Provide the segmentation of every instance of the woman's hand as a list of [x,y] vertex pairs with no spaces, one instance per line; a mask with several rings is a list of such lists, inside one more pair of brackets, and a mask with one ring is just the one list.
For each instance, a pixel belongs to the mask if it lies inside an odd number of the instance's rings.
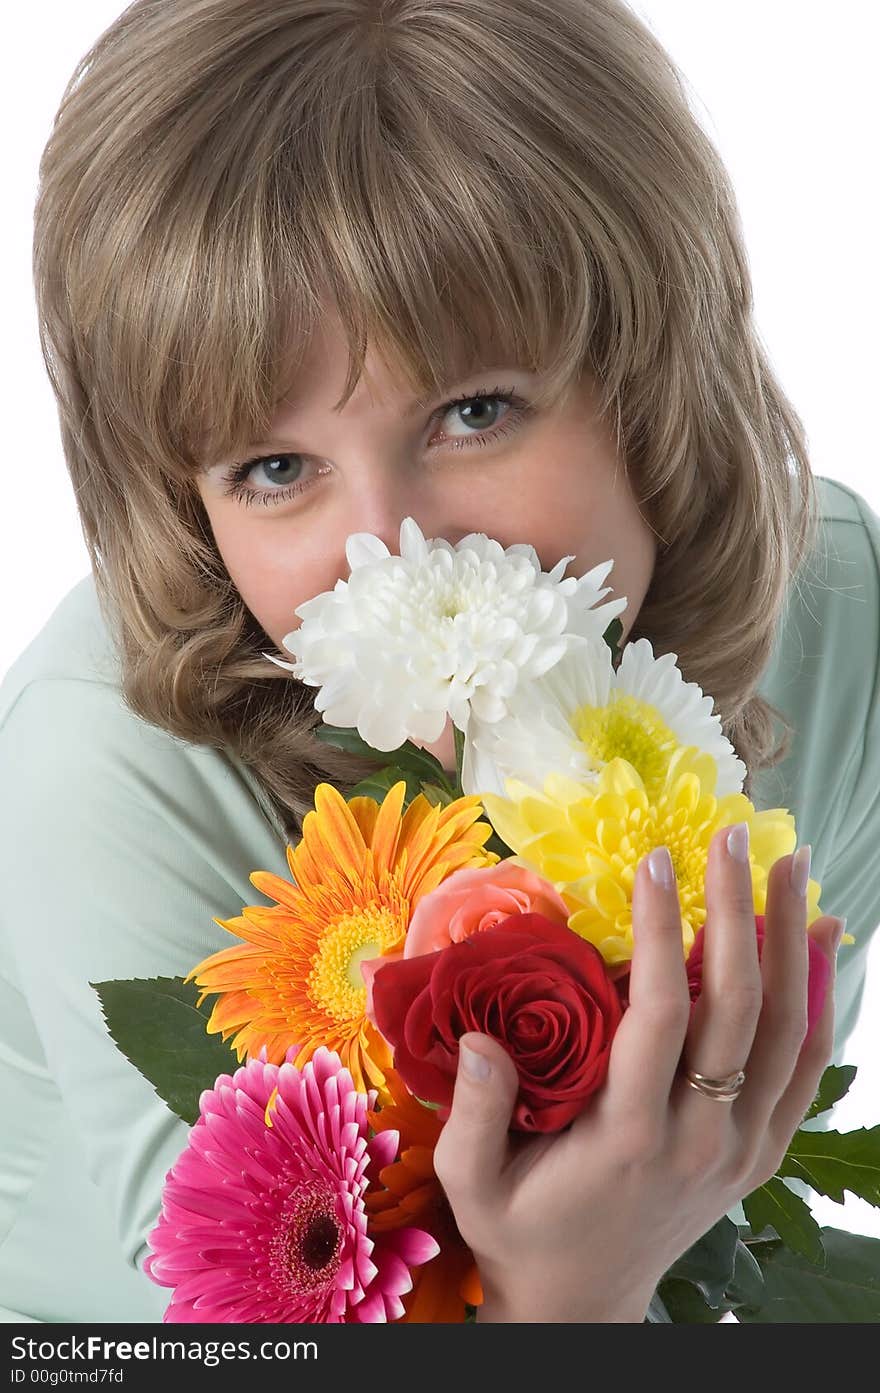
[[[713,838],[708,857],[704,970],[700,997],[691,1016],[677,889],[653,884],[645,857],[638,867],[633,894],[634,947],[627,1008],[613,1041],[606,1084],[566,1132],[536,1138],[507,1132],[518,1084],[514,1067],[502,1046],[484,1034],[463,1035],[453,1105],[435,1151],[434,1162],[462,1234],[478,1261],[485,1297],[479,1321],[642,1321],[658,1281],[673,1262],[743,1197],[772,1177],[814,1097],[832,1051],[834,964],[840,920],[825,915],[809,929],[832,960],[832,975],[821,1017],[805,1045],[808,957],[805,898],[795,893],[788,880],[793,855],[780,858],[769,871],[763,955],[758,959],[750,866],[730,857],[726,827]],[[714,1080],[745,1070],[745,1083],[734,1102],[721,1102],[697,1091],[684,1077],[684,1066]]]

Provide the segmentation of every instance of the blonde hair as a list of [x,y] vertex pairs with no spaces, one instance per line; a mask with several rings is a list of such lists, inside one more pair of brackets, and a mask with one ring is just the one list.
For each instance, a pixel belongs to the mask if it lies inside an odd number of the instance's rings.
[[[754,325],[751,280],[732,188],[716,151],[690,110],[684,80],[654,35],[618,0],[227,0],[135,0],[83,56],[66,88],[40,165],[33,248],[40,340],[59,409],[61,435],[103,611],[121,652],[123,697],[134,714],[188,741],[233,750],[255,773],[292,838],[322,778],[347,790],[370,766],[315,739],[314,693],[260,655],[276,649],[236,592],[219,556],[195,481],[206,455],[240,458],[249,441],[266,438],[329,294],[345,328],[351,364],[341,407],[359,381],[368,338],[418,392],[440,393],[462,363],[475,361],[487,332],[505,343],[512,359],[547,373],[549,401],[589,370],[640,510],[659,540],[654,575],[629,639],[645,636],[713,697],[725,731],[752,774],[786,755],[792,730],[782,714],[756,695],[790,585],[818,530],[818,508],[802,423],[775,377]],[[783,744],[774,747],[773,716],[784,725]]]

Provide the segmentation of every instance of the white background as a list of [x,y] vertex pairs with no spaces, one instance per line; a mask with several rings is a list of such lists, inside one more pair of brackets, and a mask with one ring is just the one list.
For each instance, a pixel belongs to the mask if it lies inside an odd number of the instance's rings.
[[[878,288],[875,203],[878,124],[876,8],[865,0],[838,0],[832,8],[815,0],[645,0],[633,7],[655,32],[688,78],[694,108],[730,170],[740,206],[754,279],[757,324],[785,389],[807,425],[814,472],[841,480],[856,489],[880,514],[880,467],[876,446]],[[89,568],[60,446],[56,410],[39,349],[30,268],[32,217],[38,162],[66,81],[86,47],[123,11],[117,0],[56,1],[12,8],[3,18],[8,57],[2,97],[7,136],[5,214],[0,226],[5,266],[4,400],[5,458],[0,525],[0,677],[72,586]],[[880,932],[873,945],[864,1007],[846,1058],[860,1067],[855,1086],[838,1111],[836,1125],[843,1130],[880,1122]],[[880,1236],[880,1212],[848,1196],[845,1206],[818,1199],[813,1209],[820,1222]]]

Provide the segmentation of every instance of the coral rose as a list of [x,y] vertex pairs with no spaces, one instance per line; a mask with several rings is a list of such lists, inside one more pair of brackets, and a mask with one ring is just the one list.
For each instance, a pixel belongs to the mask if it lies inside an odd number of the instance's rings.
[[411,918],[402,955],[407,958],[442,949],[452,942],[459,942],[515,914],[537,913],[562,925],[567,925],[568,910],[563,900],[551,883],[531,870],[509,859],[492,866],[460,869],[451,875],[419,902]]
[[520,1086],[510,1127],[523,1132],[556,1132],[570,1123],[605,1080],[612,1039],[623,1013],[617,991],[598,950],[565,926],[534,913],[514,915],[440,951],[378,964],[372,983],[373,1007],[378,1028],[394,1050],[394,1067],[415,1096],[445,1107],[451,1106],[457,1069],[459,1037],[471,1030],[487,1034],[504,1046],[517,1068]]

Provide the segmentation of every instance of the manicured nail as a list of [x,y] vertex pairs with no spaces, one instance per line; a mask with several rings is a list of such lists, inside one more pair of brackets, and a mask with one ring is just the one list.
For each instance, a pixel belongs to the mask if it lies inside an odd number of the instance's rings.
[[809,878],[811,861],[811,846],[807,844],[798,849],[791,863],[790,876],[791,887],[794,893],[801,898],[805,897]]
[[491,1065],[485,1057],[463,1044],[459,1045],[459,1051],[462,1067],[465,1073],[471,1078],[478,1081],[484,1081],[488,1078],[491,1071]]
[[749,859],[749,829],[747,823],[743,822],[734,826],[728,834],[727,841],[728,852],[734,860],[742,864],[747,864]]
[[648,856],[648,865],[651,878],[654,883],[667,890],[671,889],[674,883],[674,872],[670,853],[668,847],[662,846],[652,850]]
[[847,916],[843,916],[839,918],[838,925],[832,936],[832,951],[836,953],[846,929]]

